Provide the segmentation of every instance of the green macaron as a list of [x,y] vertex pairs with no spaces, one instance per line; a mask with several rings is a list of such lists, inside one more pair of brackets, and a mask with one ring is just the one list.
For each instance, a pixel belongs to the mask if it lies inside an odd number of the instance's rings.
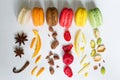
[[88,13],[89,18],[90,22],[90,23],[92,26],[92,28],[97,28],[102,25],[103,21],[102,15],[101,11],[97,8],[96,8],[89,10]]

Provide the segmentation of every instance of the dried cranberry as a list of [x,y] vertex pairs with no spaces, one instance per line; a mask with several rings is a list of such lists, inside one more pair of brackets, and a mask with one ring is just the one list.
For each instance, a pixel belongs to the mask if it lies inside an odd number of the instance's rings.
[[65,53],[66,52],[70,52],[73,46],[71,43],[70,45],[66,45],[62,47]]
[[63,56],[63,63],[66,63],[64,64],[69,65],[73,62],[74,58],[72,54],[70,53],[65,53]]
[[67,29],[64,33],[64,38],[66,41],[70,41],[71,39],[71,35],[69,31]]
[[68,66],[65,66],[64,71],[64,72],[68,77],[72,77],[73,75],[72,69]]

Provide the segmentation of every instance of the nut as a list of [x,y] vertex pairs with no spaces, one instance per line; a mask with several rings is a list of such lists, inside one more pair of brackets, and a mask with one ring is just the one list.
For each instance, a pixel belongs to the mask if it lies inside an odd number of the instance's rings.
[[55,74],[53,73],[55,72],[53,67],[51,66],[50,65],[49,70],[51,75]]
[[53,66],[54,64],[54,62],[52,58],[50,58],[48,62],[49,64],[49,65]]
[[55,49],[59,44],[58,40],[55,39],[52,43],[51,46],[52,49]]
[[57,33],[58,32],[53,32],[52,36],[55,40],[56,39]]
[[105,48],[104,44],[102,44],[98,46],[97,49],[98,52],[104,52],[106,48]]
[[60,59],[58,55],[57,54],[53,54],[55,55],[53,56],[54,60],[59,60]]
[[96,54],[94,57],[94,61],[97,62],[99,62],[101,60],[102,56],[100,54]]

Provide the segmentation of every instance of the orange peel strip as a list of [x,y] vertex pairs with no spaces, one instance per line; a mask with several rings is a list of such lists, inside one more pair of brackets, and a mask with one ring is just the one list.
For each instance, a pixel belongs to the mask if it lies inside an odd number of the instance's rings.
[[36,76],[37,77],[41,76],[39,75],[42,74],[45,69],[43,66],[37,73]]
[[33,52],[32,58],[36,57],[38,54],[41,48],[41,40],[37,30],[33,30],[33,32],[36,36],[37,37],[37,41],[34,53]]
[[40,55],[36,58],[35,63],[36,64],[40,61],[41,57],[41,55]]
[[38,66],[36,66],[32,69],[31,74],[32,75],[34,75],[35,71],[37,70]]
[[34,48],[33,47],[37,38],[35,36],[32,40],[31,45],[30,43],[30,48]]

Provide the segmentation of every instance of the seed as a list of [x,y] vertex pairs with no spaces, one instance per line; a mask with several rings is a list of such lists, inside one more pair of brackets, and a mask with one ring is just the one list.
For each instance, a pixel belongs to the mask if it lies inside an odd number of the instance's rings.
[[98,52],[104,52],[106,48],[105,48],[104,44],[102,44],[98,46],[97,49]]
[[94,48],[91,52],[91,57],[94,57],[96,54],[96,50]]
[[96,29],[98,28],[94,29],[94,34],[95,38],[99,38],[100,37],[100,33],[98,29]]
[[88,72],[87,72],[83,75],[86,77],[88,77]]
[[100,45],[102,43],[102,39],[100,38],[98,38],[97,41],[97,45]]
[[95,69],[93,70],[97,70],[98,68],[98,66],[96,64],[93,68]]
[[102,56],[100,54],[96,54],[94,57],[94,61],[97,62],[99,62],[101,60]]
[[95,48],[95,41],[93,40],[91,40],[90,43],[91,48]]
[[106,71],[105,68],[106,67],[101,67],[101,74],[104,75]]

